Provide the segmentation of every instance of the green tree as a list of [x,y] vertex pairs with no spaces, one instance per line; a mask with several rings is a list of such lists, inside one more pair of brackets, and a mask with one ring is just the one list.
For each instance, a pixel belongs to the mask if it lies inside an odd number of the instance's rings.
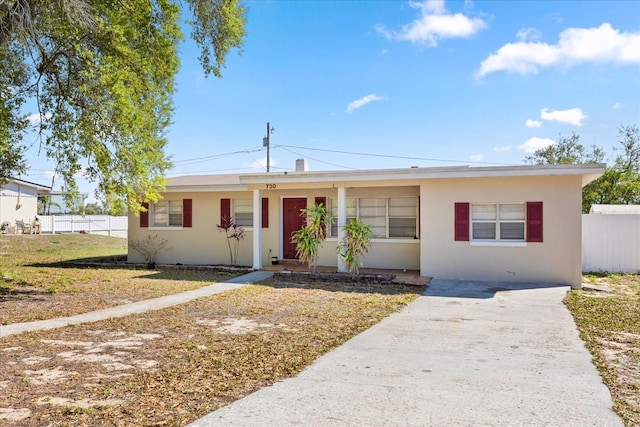
[[604,150],[593,145],[590,150],[586,148],[579,142],[580,136],[574,133],[569,137],[563,137],[561,134],[556,142],[548,147],[537,150],[531,155],[525,157],[525,162],[532,164],[576,164],[599,163],[603,162],[605,155]]
[[619,143],[621,147],[613,165],[607,169],[603,176],[585,186],[583,190],[583,212],[587,214],[592,204],[640,204],[640,129],[636,126],[620,126],[618,130]]
[[132,210],[139,211],[143,201],[156,201],[164,185],[164,173],[172,165],[164,150],[167,142],[164,136],[171,121],[175,74],[179,66],[177,52],[178,44],[183,37],[179,26],[182,7],[187,8],[193,37],[201,49],[200,60],[206,74],[220,75],[230,49],[241,47],[245,33],[245,12],[238,0],[129,0],[111,1],[89,0],[0,0],[0,153],[17,153],[13,161],[0,163],[0,180],[22,172],[25,164],[20,162],[20,141],[29,124],[22,111],[27,100],[34,100],[40,119],[36,124],[41,152],[53,161],[71,200],[77,196],[78,189],[74,177],[79,171],[98,185],[97,194],[110,206],[120,210],[127,203]]
[[[640,204],[640,130],[634,125],[618,127],[618,135],[620,147],[614,163],[606,169],[604,175],[588,184],[583,188],[582,207],[583,213],[588,213],[592,204]],[[526,162],[536,164],[572,164],[601,163],[604,158],[604,150],[594,146],[590,150],[586,150],[579,142],[579,136],[574,133],[570,138],[560,137],[556,143],[546,148],[539,150],[525,158]]]

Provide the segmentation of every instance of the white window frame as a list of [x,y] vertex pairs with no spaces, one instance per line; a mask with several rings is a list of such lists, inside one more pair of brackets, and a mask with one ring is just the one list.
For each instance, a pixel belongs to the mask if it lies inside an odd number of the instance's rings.
[[[236,224],[244,229],[253,229],[253,217],[254,213],[253,204],[253,199],[233,199],[231,208],[232,214],[233,219]],[[250,218],[243,220],[242,224],[238,224],[238,217],[237,215],[241,209],[243,214],[251,214]],[[248,225],[243,224],[248,223]]]
[[[361,206],[361,201],[369,199],[384,200],[385,205],[384,210],[385,214],[384,219],[384,236],[379,233],[372,240],[391,240],[395,241],[402,240],[416,240],[419,235],[419,223],[418,219],[419,205],[419,201],[417,196],[403,196],[401,197],[365,197],[357,198],[355,197],[347,198],[347,213],[346,222],[358,218],[362,220],[366,224],[370,223],[366,221],[367,216],[361,216],[365,208]],[[402,218],[406,219],[413,218],[415,221],[415,235],[410,237],[406,236],[390,237],[390,219]],[[390,199],[411,199],[415,201],[415,216],[399,216],[397,215],[391,216],[390,211]],[[337,238],[337,219],[336,215],[337,209],[337,198],[329,198],[330,211],[334,214],[334,219],[330,226],[329,234],[330,238]]]
[[[150,224],[150,228],[173,229],[183,229],[184,214],[183,199],[178,199],[176,200],[161,200],[157,202],[151,204],[150,215],[149,214]],[[159,205],[166,205],[166,219],[163,223],[157,221],[156,214],[156,210]],[[178,205],[180,209],[180,225],[171,224],[172,207],[175,209]],[[173,214],[173,215],[177,215],[175,210]]]
[[[471,242],[488,243],[503,243],[526,244],[526,203],[522,202],[509,202],[495,203],[470,203],[470,218],[469,225],[470,229],[469,232]],[[515,223],[522,224],[522,238],[502,238],[501,233],[501,224],[511,224]],[[474,237],[474,224],[494,224],[494,238],[478,238]],[[506,213],[506,205],[517,205],[522,207],[522,218],[501,218],[501,205]],[[495,216],[492,218],[475,218],[474,207],[491,206],[495,207]]]

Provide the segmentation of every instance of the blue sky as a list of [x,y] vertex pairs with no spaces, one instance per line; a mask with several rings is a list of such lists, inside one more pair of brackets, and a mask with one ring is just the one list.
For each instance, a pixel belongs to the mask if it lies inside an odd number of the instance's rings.
[[[521,164],[527,154],[575,131],[585,145],[595,144],[613,155],[619,125],[640,125],[640,1],[414,1],[304,1],[256,0],[243,2],[247,8],[247,34],[242,55],[229,54],[222,79],[204,76],[197,59],[198,51],[187,36],[181,48],[181,69],[177,78],[174,123],[168,133],[168,151],[176,165],[167,175],[264,172],[266,168],[266,150],[261,146],[268,121],[276,130],[271,136],[271,169],[274,173],[295,169],[295,158],[307,157],[311,171],[472,164]],[[48,163],[31,152],[34,171],[24,179],[47,184]],[[92,187],[82,183],[84,192]]]

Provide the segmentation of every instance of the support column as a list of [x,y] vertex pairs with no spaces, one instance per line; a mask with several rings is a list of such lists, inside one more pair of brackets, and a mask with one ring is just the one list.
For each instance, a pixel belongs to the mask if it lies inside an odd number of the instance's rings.
[[[338,244],[343,240],[344,234],[343,226],[346,225],[346,187],[339,187],[337,193],[337,216],[338,214],[337,222],[338,230],[337,234]],[[338,254],[337,266],[338,264],[338,272],[347,272],[347,268],[346,264]]]
[[262,232],[261,221],[262,215],[261,190],[255,189],[257,190],[253,190],[253,263],[252,268],[255,270],[259,270],[263,268],[262,257]]

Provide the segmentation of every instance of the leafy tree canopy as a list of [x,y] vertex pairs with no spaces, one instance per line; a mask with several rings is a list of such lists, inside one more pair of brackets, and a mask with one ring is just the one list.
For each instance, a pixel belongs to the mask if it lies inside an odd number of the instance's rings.
[[[618,128],[618,135],[620,147],[616,150],[618,153],[613,164],[607,168],[603,176],[592,182],[583,188],[582,208],[584,213],[588,213],[592,204],[640,204],[640,130],[636,125],[631,126],[622,126]],[[592,146],[590,150],[585,149],[579,142],[579,136],[574,133],[571,137],[567,138],[560,136],[556,143],[548,147],[538,150],[531,155],[526,157],[525,162],[533,164],[572,164],[601,163],[604,159],[604,151],[598,147]]]
[[181,6],[189,10],[193,38],[201,49],[200,60],[205,73],[220,77],[229,50],[242,47],[246,21],[244,7],[235,0],[0,0],[0,182],[25,171],[23,139],[30,126],[23,109],[27,101],[34,101],[40,120],[35,124],[41,153],[53,160],[71,200],[79,191],[73,176],[81,172],[92,181],[98,183],[97,194],[111,208],[124,207],[127,200],[132,210],[139,211],[142,201],[156,201],[164,185],[163,175],[172,164],[164,151],[166,144],[165,133],[171,121],[174,80],[179,64],[177,52],[178,44],[183,37],[180,27]]

